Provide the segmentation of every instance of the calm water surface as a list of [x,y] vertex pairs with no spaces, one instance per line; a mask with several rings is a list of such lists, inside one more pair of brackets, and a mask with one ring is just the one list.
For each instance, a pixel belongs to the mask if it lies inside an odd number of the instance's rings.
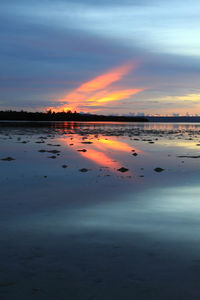
[[62,123],[58,122],[39,127],[25,126],[26,127],[4,125],[0,130],[0,186],[1,190],[0,205],[0,231],[1,235],[0,262],[0,299],[94,300],[143,299],[186,299],[195,300],[200,299],[200,210],[200,124],[142,123]]

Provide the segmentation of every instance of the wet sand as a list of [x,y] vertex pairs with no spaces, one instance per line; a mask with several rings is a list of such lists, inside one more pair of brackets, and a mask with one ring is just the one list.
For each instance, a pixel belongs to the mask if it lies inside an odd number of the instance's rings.
[[0,127],[0,142],[1,146],[0,165],[1,170],[0,181],[1,192],[0,203],[0,229],[1,233],[0,264],[0,299],[18,299],[77,300],[160,299],[187,299],[196,300],[200,298],[199,284],[200,274],[200,237],[199,233],[200,223],[199,187],[200,165],[200,124],[152,124],[58,123],[50,127]]

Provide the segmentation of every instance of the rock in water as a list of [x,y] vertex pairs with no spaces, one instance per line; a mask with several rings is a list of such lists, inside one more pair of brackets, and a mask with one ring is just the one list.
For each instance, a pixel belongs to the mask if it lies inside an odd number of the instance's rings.
[[88,172],[88,169],[84,168],[83,168],[78,171],[82,172]]
[[10,161],[15,160],[15,159],[11,157],[7,157],[0,160],[5,161]]
[[122,167],[116,170],[123,173],[128,171],[130,169],[124,168],[126,167]]
[[164,169],[159,167],[158,167],[153,170],[156,172],[160,172],[164,171]]
[[80,152],[86,152],[88,150],[84,149],[81,149],[76,151]]

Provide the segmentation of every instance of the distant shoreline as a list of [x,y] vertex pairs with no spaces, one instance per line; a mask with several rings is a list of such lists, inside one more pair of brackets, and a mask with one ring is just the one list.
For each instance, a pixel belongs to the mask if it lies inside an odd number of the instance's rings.
[[135,122],[166,123],[200,123],[200,116],[111,116],[92,114],[83,114],[75,112],[73,114],[71,111],[65,112],[60,112],[56,113],[50,111],[45,113],[43,112],[36,112],[14,111],[0,111],[0,122],[2,125],[9,122],[15,123],[23,122],[27,122],[31,123],[38,122],[93,122],[117,122],[128,123],[132,122],[137,123]]

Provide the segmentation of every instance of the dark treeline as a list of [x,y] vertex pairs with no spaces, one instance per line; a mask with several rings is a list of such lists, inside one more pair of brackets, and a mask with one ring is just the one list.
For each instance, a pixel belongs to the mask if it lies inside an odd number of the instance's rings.
[[34,112],[18,111],[14,111],[11,110],[7,111],[0,111],[0,120],[3,121],[57,121],[97,121],[130,122],[148,122],[147,118],[138,116],[131,117],[125,116],[110,116],[91,114],[82,114],[75,112],[74,113],[70,111],[66,112],[58,112],[56,113],[51,111],[45,112],[47,113],[41,112]]

